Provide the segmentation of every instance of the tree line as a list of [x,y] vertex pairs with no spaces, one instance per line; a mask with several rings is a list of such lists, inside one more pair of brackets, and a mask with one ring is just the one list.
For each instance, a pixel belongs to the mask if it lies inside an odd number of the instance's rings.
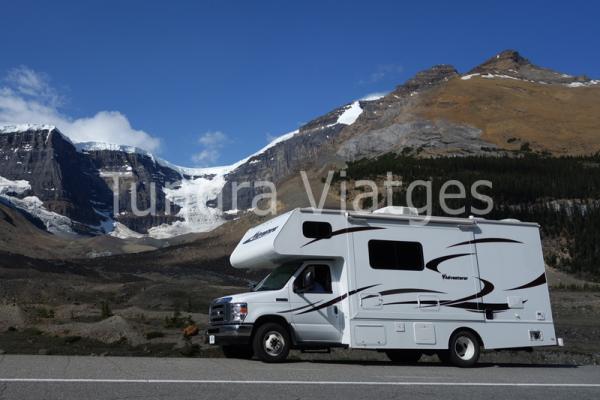
[[[405,154],[389,153],[373,159],[363,159],[348,163],[344,178],[338,170],[333,181],[369,179],[376,180],[386,176],[389,171],[405,184],[394,194],[394,205],[404,205],[407,185],[416,180],[430,181],[435,197],[443,183],[449,180],[458,180],[467,188],[480,179],[492,182],[492,187],[482,191],[494,200],[494,208],[485,218],[494,219],[514,218],[524,221],[534,221],[540,224],[544,238],[562,239],[555,242],[564,244],[564,249],[545,248],[546,260],[549,264],[588,279],[600,279],[600,182],[600,154],[589,156],[569,156],[555,157],[531,153],[501,156],[449,156],[429,158],[420,158]],[[448,200],[448,205],[457,208],[464,205],[466,209],[462,216],[468,216],[471,205],[481,208],[481,202],[467,194],[466,200]],[[427,192],[422,188],[412,193],[415,206],[425,205]],[[432,215],[446,215],[438,203],[433,202]]]

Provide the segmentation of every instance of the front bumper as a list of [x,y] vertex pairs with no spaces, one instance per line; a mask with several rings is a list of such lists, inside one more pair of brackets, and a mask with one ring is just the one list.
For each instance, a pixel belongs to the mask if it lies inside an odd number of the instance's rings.
[[205,343],[222,346],[231,345],[245,345],[250,343],[253,326],[253,324],[226,324],[222,325],[210,325],[206,331],[205,338]]

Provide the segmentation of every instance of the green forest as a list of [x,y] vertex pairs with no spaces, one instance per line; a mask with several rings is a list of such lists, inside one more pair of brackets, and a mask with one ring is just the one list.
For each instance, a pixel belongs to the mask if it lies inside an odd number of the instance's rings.
[[[405,154],[387,154],[374,159],[363,159],[348,163],[344,177],[340,170],[336,174],[333,181],[369,179],[380,181],[390,172],[405,184],[393,194],[393,205],[406,205],[406,189],[409,183],[418,180],[431,181],[433,197],[432,215],[446,216],[437,200],[441,185],[448,180],[459,180],[466,188],[466,199],[447,201],[454,209],[464,205],[466,209],[462,216],[468,216],[471,205],[483,209],[485,204],[471,197],[469,189],[473,182],[480,180],[492,181],[492,188],[480,187],[478,192],[491,197],[494,203],[492,211],[483,217],[490,219],[515,218],[524,221],[538,222],[542,229],[542,235],[545,240],[546,263],[587,279],[600,280],[600,155],[578,157],[574,156],[554,157],[531,153],[525,153],[518,155],[492,156],[463,156],[420,158]],[[414,206],[420,207],[426,203],[425,189],[413,191]],[[379,199],[381,207],[383,198],[381,194]],[[363,204],[365,208],[373,204]],[[367,198],[365,203],[371,203]]]

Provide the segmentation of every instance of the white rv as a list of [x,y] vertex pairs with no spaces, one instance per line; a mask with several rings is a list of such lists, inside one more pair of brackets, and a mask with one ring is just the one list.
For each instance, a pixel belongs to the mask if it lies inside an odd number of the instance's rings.
[[496,221],[472,218],[421,217],[402,208],[390,207],[372,213],[332,210],[296,209],[248,230],[229,259],[235,268],[272,269],[271,273],[249,292],[216,299],[211,304],[207,340],[212,344],[220,345],[227,356],[255,357],[268,362],[283,362],[291,348],[306,350],[339,347],[384,351],[395,362],[415,362],[424,354],[438,354],[441,360],[460,366],[472,366],[477,362],[481,349],[509,349],[556,345],[558,341],[555,335],[538,225],[511,220]]

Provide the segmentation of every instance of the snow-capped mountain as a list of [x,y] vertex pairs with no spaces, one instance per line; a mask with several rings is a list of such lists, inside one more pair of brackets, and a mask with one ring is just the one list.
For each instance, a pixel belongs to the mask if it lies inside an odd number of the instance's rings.
[[[90,159],[77,151],[69,139],[52,126],[42,125],[19,125],[0,128],[0,176],[4,179],[0,182],[2,197],[9,198],[14,205],[27,199],[27,206],[21,203],[21,208],[43,210],[72,219],[71,229],[78,232],[95,233],[99,232],[104,218],[101,214],[107,210],[104,206],[111,203],[112,195],[102,179],[96,175],[96,170]],[[8,192],[10,188],[14,189],[14,184],[9,182],[22,182],[21,190]]]
[[[240,171],[247,167],[256,169],[279,148],[289,147],[291,142],[300,137],[311,136],[304,131],[296,130],[278,137],[253,154],[231,165],[205,168],[190,168],[178,166],[140,149],[124,146],[118,146],[99,143],[81,143],[76,145],[79,151],[91,157],[97,165],[101,176],[106,176],[112,173],[122,173],[121,178],[126,181],[128,173],[136,176],[139,180],[155,182],[158,198],[162,198],[173,204],[171,218],[167,218],[165,204],[159,201],[157,207],[166,220],[161,223],[158,219],[153,219],[134,217],[127,213],[131,206],[127,201],[122,205],[123,213],[115,218],[135,232],[142,232],[154,238],[163,239],[188,233],[209,231],[217,227],[238,213],[238,209],[232,209],[232,202],[225,187],[228,182],[232,182]],[[328,123],[323,129],[335,131],[341,127],[353,124],[362,111],[358,100],[336,111],[336,119]],[[132,235],[119,229],[109,233],[122,238]],[[223,208],[217,207],[219,195],[223,196]],[[150,205],[144,202],[137,208],[144,209]],[[242,202],[243,209],[251,208],[249,204]],[[127,198],[127,193],[122,193],[121,198]],[[113,160],[109,165],[106,159]],[[255,175],[248,179],[257,179]],[[143,222],[150,225],[142,226]]]
[[[315,171],[324,166],[391,152],[404,152],[421,156],[480,154],[489,155],[516,150],[525,145],[533,150],[561,154],[579,154],[600,151],[600,139],[596,129],[600,124],[600,85],[598,80],[561,73],[537,66],[514,51],[504,51],[462,75],[451,65],[438,65],[419,73],[386,95],[353,101],[313,120],[294,131],[284,134],[253,154],[231,165],[211,168],[187,168],[174,165],[138,148],[100,143],[73,143],[55,127],[47,125],[16,125],[0,127],[0,198],[44,221],[49,230],[93,234],[107,233],[122,238],[144,235],[162,239],[188,233],[210,231],[242,211],[252,207],[252,199],[264,189],[252,186],[239,190],[234,197],[231,183],[267,180],[279,185],[303,169]],[[156,211],[139,217],[135,215],[130,194],[134,190],[138,211],[152,208]],[[117,213],[113,212],[113,190],[115,176],[119,179]],[[151,203],[153,189],[156,193],[156,204]],[[222,208],[217,207],[220,196]]]
[[[145,236],[162,239],[188,233],[210,231],[238,212],[215,207],[217,198],[226,184],[227,177],[245,165],[255,165],[273,149],[298,135],[300,130],[292,131],[277,138],[260,150],[232,165],[206,168],[190,168],[178,166],[135,147],[92,142],[74,144],[54,126],[25,124],[0,127],[0,196],[12,205],[40,218],[52,233],[66,233],[109,234],[123,238]],[[337,126],[351,125],[362,111],[358,101],[341,108],[337,113],[337,119],[323,128],[329,130]],[[136,216],[133,212],[130,192],[134,188],[137,210],[146,210],[154,206],[155,212],[145,216]],[[115,177],[118,177],[119,213],[112,213],[114,197],[111,192],[115,184]],[[156,204],[151,204],[151,191],[156,190]],[[225,203],[232,204],[228,198]]]

